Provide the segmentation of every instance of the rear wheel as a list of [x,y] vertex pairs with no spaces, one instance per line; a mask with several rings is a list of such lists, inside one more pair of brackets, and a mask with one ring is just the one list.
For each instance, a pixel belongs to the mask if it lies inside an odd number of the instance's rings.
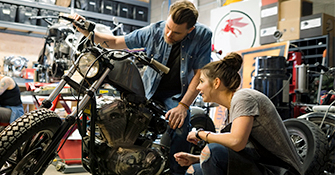
[[[34,172],[30,172],[30,169],[36,165],[38,161],[38,157],[43,153],[47,146],[52,140],[52,138],[55,133],[60,126],[62,121],[54,112],[46,109],[40,109],[28,113],[19,118],[4,129],[0,134],[0,174],[5,175],[9,174],[26,175]],[[51,162],[45,162],[42,167],[41,166],[36,174],[40,175],[44,172],[47,167]]]
[[[325,169],[325,174],[335,174],[335,138],[334,134],[335,130],[335,118],[333,118],[327,117],[329,118],[325,118],[321,127],[321,130],[326,134],[328,142],[329,150],[329,159],[327,163],[327,165]],[[323,118],[323,116],[310,116],[305,119],[314,123],[319,126],[321,125]]]
[[300,160],[303,164],[303,169],[306,175],[319,175],[323,173],[326,163],[328,159],[327,150],[328,150],[327,145],[327,141],[326,136],[319,127],[315,124],[311,122],[304,119],[288,119],[284,121],[284,122],[292,141],[295,147],[300,158]]

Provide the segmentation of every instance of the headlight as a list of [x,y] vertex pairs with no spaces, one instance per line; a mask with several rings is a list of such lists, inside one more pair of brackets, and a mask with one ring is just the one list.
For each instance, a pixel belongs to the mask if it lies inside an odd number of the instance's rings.
[[[97,74],[99,71],[99,63],[97,60],[95,63],[93,62],[97,59],[96,58],[91,52],[86,52],[88,53],[84,53],[79,59],[80,59],[79,64],[79,69],[82,74],[87,76],[87,78],[92,78],[97,75]],[[92,66],[91,66],[93,63],[95,64]],[[89,71],[88,73],[86,72]]]

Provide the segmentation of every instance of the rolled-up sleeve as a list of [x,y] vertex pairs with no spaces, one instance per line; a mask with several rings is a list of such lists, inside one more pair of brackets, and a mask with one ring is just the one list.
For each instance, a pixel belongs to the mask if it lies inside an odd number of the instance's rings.
[[134,31],[126,35],[125,36],[125,42],[127,46],[129,49],[140,48],[144,48],[149,39],[151,35],[153,30],[153,26],[151,25],[144,27],[140,29]]

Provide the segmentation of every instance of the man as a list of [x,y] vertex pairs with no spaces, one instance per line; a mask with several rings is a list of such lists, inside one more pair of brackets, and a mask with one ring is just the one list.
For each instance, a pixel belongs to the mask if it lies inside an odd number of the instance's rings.
[[[155,23],[141,29],[136,30],[125,36],[113,36],[95,32],[94,42],[101,44],[103,47],[115,49],[123,49],[146,48],[146,52],[149,57],[155,59],[170,68],[169,73],[162,76],[149,67],[142,76],[147,98],[157,100],[165,104],[169,110],[165,116],[169,121],[169,128],[168,133],[171,139],[170,146],[170,166],[172,174],[184,174],[187,167],[181,167],[175,160],[173,156],[176,152],[184,151],[189,152],[190,144],[185,140],[190,129],[189,124],[190,117],[188,109],[191,104],[199,92],[196,89],[199,82],[200,72],[200,68],[210,62],[211,44],[212,33],[209,28],[196,22],[198,17],[198,12],[193,4],[185,0],[175,2],[171,6],[167,20]],[[84,18],[76,14],[72,16],[76,21]],[[78,29],[81,32],[88,37],[88,32]]]

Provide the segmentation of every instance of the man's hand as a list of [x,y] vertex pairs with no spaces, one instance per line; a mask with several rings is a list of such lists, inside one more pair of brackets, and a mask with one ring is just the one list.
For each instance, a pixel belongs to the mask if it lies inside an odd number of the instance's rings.
[[[81,16],[78,14],[75,13],[69,16],[69,17],[75,20],[75,21],[79,21],[84,20],[85,22],[86,19],[82,16]],[[88,34],[90,33],[86,30],[84,30],[80,28],[73,23],[73,24],[79,32],[80,32],[86,36],[90,35]]]
[[169,124],[170,128],[175,129],[178,127],[179,128],[181,128],[184,122],[187,115],[187,108],[181,105],[179,105],[176,107],[171,109],[166,113],[165,118],[169,120]]
[[195,163],[198,163],[200,160],[199,156],[194,155],[187,153],[183,152],[179,152],[179,153],[174,154],[175,159],[181,167],[182,166],[189,166]]

